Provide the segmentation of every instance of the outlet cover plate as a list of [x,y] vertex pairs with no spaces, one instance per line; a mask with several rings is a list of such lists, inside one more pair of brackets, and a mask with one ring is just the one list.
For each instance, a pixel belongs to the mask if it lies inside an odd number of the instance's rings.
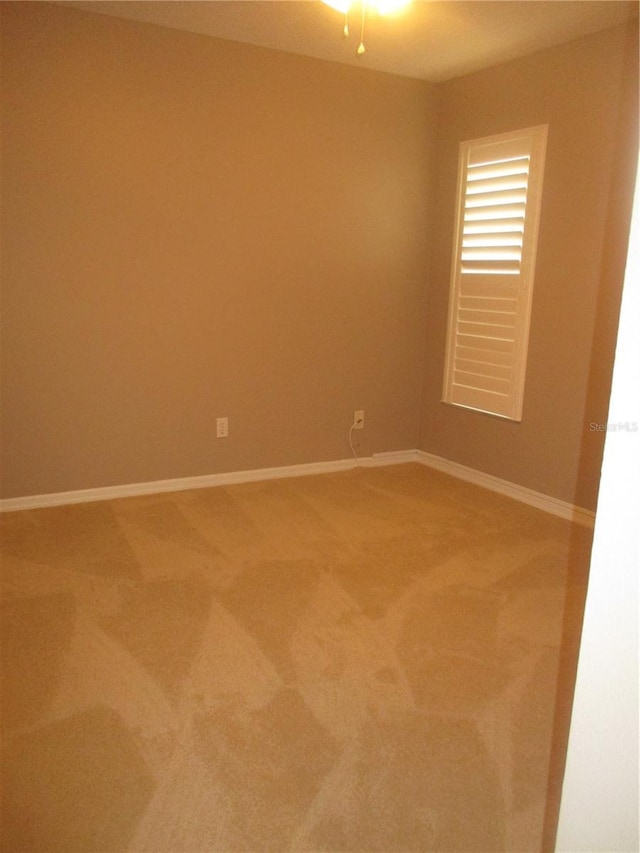
[[216,438],[224,438],[228,437],[229,432],[228,421],[228,417],[220,417],[216,419]]

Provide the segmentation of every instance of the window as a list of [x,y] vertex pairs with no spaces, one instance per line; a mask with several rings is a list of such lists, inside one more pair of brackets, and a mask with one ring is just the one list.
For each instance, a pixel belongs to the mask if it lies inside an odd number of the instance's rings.
[[516,421],[521,421],[544,161],[548,127],[544,125],[515,132],[461,143],[458,174],[458,204],[449,308],[448,331],[444,379],[443,402],[496,415]]

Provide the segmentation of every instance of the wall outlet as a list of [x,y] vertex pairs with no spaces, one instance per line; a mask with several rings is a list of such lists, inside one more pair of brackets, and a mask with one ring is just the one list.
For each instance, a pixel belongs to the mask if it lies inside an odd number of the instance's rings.
[[228,437],[229,433],[228,418],[226,417],[219,417],[216,421],[216,438],[224,438]]
[[364,429],[364,410],[355,410],[354,412],[353,429]]

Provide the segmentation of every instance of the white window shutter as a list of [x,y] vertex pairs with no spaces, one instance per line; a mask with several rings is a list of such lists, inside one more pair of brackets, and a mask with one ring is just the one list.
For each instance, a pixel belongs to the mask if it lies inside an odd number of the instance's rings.
[[498,136],[462,143],[460,147],[457,220],[453,259],[443,397],[443,402],[489,413],[517,421],[521,420],[544,162],[548,126],[544,125]]

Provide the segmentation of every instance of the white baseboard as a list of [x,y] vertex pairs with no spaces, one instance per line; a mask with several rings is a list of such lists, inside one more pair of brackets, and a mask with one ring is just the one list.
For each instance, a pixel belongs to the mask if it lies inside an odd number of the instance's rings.
[[0,500],[0,512],[24,510],[114,499],[118,498],[253,482],[265,480],[304,476],[348,470],[357,467],[375,467],[413,462],[418,463],[480,486],[582,525],[592,527],[594,523],[595,513],[573,505],[420,450],[383,452],[357,459],[346,459],[181,478],[21,497]]
[[405,450],[403,451],[393,451],[376,453],[369,457],[365,457],[357,461],[360,467],[376,467],[418,462],[418,450]]
[[595,513],[591,511],[477,470],[429,453],[418,450],[416,454],[416,460],[424,465],[498,493],[586,527],[594,527]]
[[223,473],[103,487],[37,495],[4,499],[0,500],[0,512],[14,511],[109,500],[120,498],[252,482],[335,472],[360,467],[374,467],[416,461],[416,451],[396,451],[398,452],[380,453],[357,459],[350,458],[330,461]]
[[0,511],[9,511],[47,507],[79,503],[109,500],[118,498],[213,487],[234,484],[347,470],[356,466],[356,462],[352,459],[240,471],[112,486],[14,498],[0,500]]

